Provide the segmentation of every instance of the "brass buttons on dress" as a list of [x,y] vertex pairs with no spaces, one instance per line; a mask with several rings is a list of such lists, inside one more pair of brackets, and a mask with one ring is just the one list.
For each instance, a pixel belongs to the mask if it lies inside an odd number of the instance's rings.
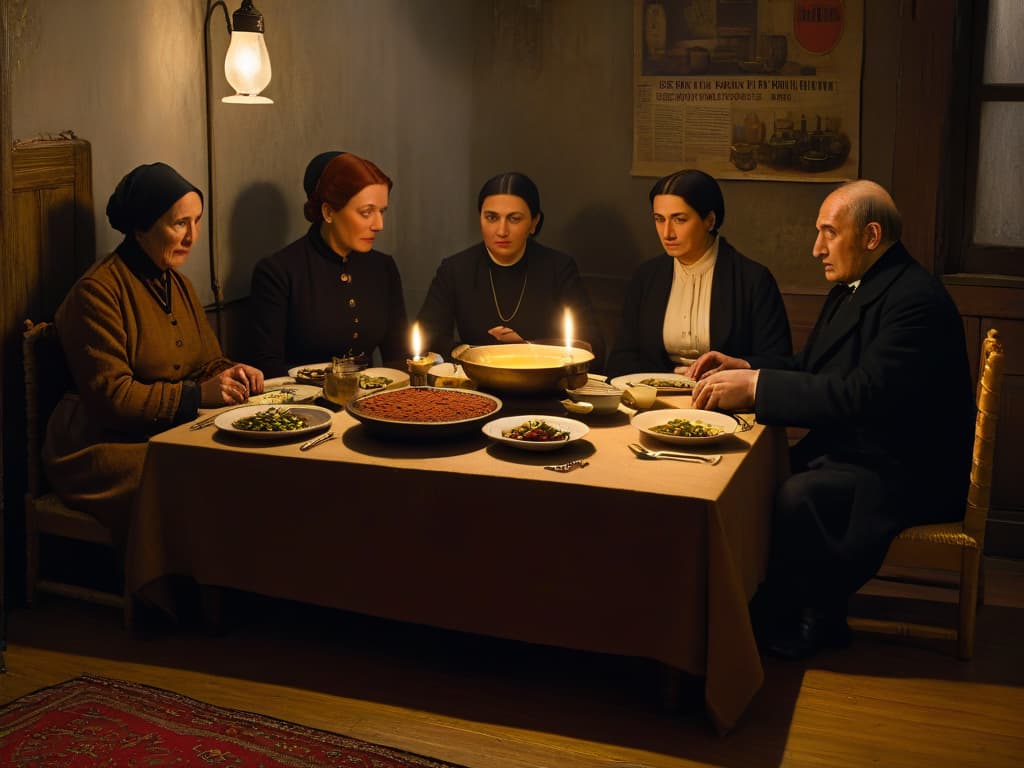
[[[356,299],[352,298],[347,300],[347,304],[350,309],[355,310],[357,303]],[[341,278],[342,282],[350,283],[352,279],[348,273],[342,273]],[[351,337],[354,340],[360,339],[358,330],[354,330]],[[353,316],[352,319],[353,324],[358,325],[359,321],[359,316]]]
[[182,347],[183,345],[183,340],[179,339],[175,341],[175,343],[177,347]]
[[352,279],[350,275],[347,273],[341,273],[340,278],[341,282],[346,283],[350,283]]

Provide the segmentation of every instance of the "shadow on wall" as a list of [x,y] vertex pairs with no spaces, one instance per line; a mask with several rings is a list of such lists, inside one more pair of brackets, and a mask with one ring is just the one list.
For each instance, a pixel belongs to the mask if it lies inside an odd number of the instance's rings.
[[296,203],[287,201],[277,185],[267,182],[259,182],[244,187],[237,196],[231,215],[229,237],[229,252],[233,257],[227,282],[237,290],[226,289],[227,295],[247,295],[253,266],[259,259],[276,251],[287,244],[289,237],[288,228],[289,214]]
[[[248,297],[253,268],[258,260],[275,252],[287,244],[291,236],[288,230],[289,204],[278,186],[268,182],[258,182],[244,187],[238,195],[231,213],[227,253],[231,254],[231,262],[221,264],[222,273],[221,277],[226,297]],[[234,360],[249,360],[248,333],[248,298],[230,302],[225,314],[225,338],[221,340],[225,353]]]
[[576,260],[595,308],[608,349],[611,347],[621,314],[626,286],[636,267],[647,258],[622,212],[610,204],[592,204],[577,211],[569,220],[565,228],[563,241],[572,244],[569,252]]

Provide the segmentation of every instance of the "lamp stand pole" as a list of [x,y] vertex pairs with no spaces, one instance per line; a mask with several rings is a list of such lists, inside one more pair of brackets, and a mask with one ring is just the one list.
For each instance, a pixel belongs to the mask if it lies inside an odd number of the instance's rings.
[[210,284],[214,299],[215,329],[218,340],[223,344],[223,290],[220,282],[215,231],[215,218],[213,214],[215,164],[214,160],[215,150],[213,120],[212,74],[210,64],[210,23],[215,10],[219,6],[223,12],[229,39],[232,31],[227,8],[224,0],[209,0],[204,25],[204,66],[207,160],[207,192],[206,217],[209,246],[209,262]]

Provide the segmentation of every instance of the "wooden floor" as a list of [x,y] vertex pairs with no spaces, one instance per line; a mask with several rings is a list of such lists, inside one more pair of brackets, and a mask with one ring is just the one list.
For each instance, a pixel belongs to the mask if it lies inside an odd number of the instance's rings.
[[[544,766],[560,768],[722,766],[757,768],[764,766],[985,766],[1024,766],[1024,564],[996,560],[989,566],[989,604],[980,612],[976,658],[968,663],[956,661],[943,646],[859,634],[852,649],[826,652],[807,664],[767,661],[765,686],[736,730],[724,739],[714,735],[698,705],[670,715],[658,707],[659,668],[650,663],[486,639],[294,605],[250,599],[242,607],[254,615],[218,638],[197,629],[121,631],[116,610],[41,595],[33,608],[16,611],[10,618],[7,674],[0,677],[0,702],[84,673],[137,681],[169,689],[219,705],[250,710],[477,768]],[[880,597],[857,596],[858,609],[876,609]]]

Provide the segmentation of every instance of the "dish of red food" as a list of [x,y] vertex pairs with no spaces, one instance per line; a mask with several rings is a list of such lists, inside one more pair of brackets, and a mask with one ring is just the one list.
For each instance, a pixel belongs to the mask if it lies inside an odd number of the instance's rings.
[[502,407],[501,399],[489,394],[465,389],[429,387],[407,387],[399,389],[377,392],[355,398],[345,406],[351,415],[365,425],[372,434],[389,437],[434,439],[460,435],[473,431],[484,421],[494,416]]

